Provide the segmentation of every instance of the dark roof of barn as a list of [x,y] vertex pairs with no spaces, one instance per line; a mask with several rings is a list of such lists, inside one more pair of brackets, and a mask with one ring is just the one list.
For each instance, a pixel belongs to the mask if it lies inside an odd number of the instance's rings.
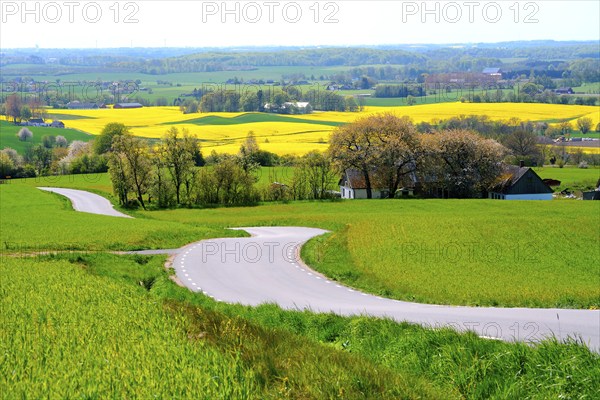
[[507,193],[527,174],[532,174],[538,180],[540,185],[545,189],[544,192],[549,193],[553,193],[553,191],[530,167],[521,167],[513,165],[505,165],[502,173],[490,188],[490,192],[503,193]]

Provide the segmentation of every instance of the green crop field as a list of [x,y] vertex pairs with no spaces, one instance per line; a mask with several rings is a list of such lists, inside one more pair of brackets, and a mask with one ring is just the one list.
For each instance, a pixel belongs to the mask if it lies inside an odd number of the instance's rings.
[[[583,134],[575,129],[570,135],[570,137],[594,138],[598,139],[599,137],[600,139],[600,133],[596,132],[589,132],[585,134]],[[600,143],[596,142],[593,143],[597,146],[595,147],[600,147]],[[574,145],[575,145],[581,142],[569,142]]]
[[17,126],[6,121],[0,120],[0,149],[8,147],[12,148],[21,154],[23,154],[26,148],[33,145],[40,144],[42,141],[42,137],[46,135],[52,136],[56,136],[60,135],[65,137],[69,143],[74,140],[78,140],[87,142],[93,138],[93,136],[83,132],[73,129],[64,128],[66,129],[47,127],[27,127],[33,134],[33,138],[25,142],[20,141],[17,136],[17,132],[24,127]]
[[107,397],[154,398],[250,399],[261,398],[335,398],[358,399],[436,398],[443,399],[540,396],[549,397],[598,394],[594,383],[600,375],[598,356],[581,346],[547,341],[537,347],[485,340],[473,334],[458,334],[447,329],[430,330],[411,325],[360,317],[352,318],[285,311],[270,305],[253,308],[223,304],[176,286],[168,278],[160,257],[74,254],[4,259],[0,270],[0,302],[3,312],[0,316],[0,388],[4,398],[103,398]]
[[[4,398],[149,398],[215,398],[234,399],[279,398],[286,392],[312,398],[333,397],[341,391],[349,398],[359,398],[364,392],[378,398],[396,398],[401,395],[441,398],[441,390],[423,378],[414,377],[406,371],[392,371],[365,358],[344,352],[280,329],[265,328],[204,308],[198,308],[160,294],[172,286],[158,258],[76,255],[68,257],[47,257],[10,259],[2,265],[2,313],[0,385]],[[447,395],[458,397],[450,386]]]
[[[311,242],[303,252],[304,259],[333,277],[359,287],[401,298],[411,295],[431,302],[520,304],[586,307],[598,304],[598,288],[593,283],[597,254],[591,250],[599,221],[592,202],[534,202],[523,204],[487,201],[363,201],[275,204],[246,208],[136,212],[133,221],[73,212],[65,198],[33,188],[41,183],[31,179],[0,185],[0,221],[2,265],[0,269],[0,392],[11,398],[147,397],[242,398],[498,398],[598,396],[599,356],[574,342],[563,344],[551,340],[535,346],[484,340],[471,333],[461,334],[446,329],[434,330],[384,320],[284,311],[270,304],[256,308],[224,304],[174,285],[163,266],[164,256],[122,256],[104,253],[109,250],[174,247],[205,238],[241,234],[223,228],[234,226],[292,224],[330,228],[334,233]],[[513,251],[516,245],[533,245],[535,260],[529,252],[518,253],[518,268],[512,258],[489,259],[489,253],[465,271],[467,260],[431,262],[412,253],[408,264],[397,263],[410,243],[443,244],[448,236],[481,243],[494,242],[503,250]],[[58,185],[85,188],[104,194],[110,189],[107,174],[95,176],[60,177]],[[552,232],[546,224],[568,218],[573,226]],[[397,268],[391,280],[389,267],[395,256]],[[542,289],[541,281],[553,288],[553,294]]]
[[[355,201],[269,205],[251,208],[198,210],[177,210],[141,213],[149,218],[192,224],[201,223],[231,226],[282,225],[299,225],[330,229],[334,233],[312,240],[302,252],[310,265],[326,275],[352,286],[385,296],[406,300],[444,304],[587,308],[600,306],[600,290],[597,279],[599,258],[595,247],[600,217],[594,202],[516,202],[485,200],[355,200]],[[569,221],[566,225],[556,221]]]
[[[31,179],[25,181],[29,187],[16,183],[3,188],[4,193],[16,191],[26,204],[14,206],[25,210],[41,203],[32,213],[42,218],[57,203],[63,202],[63,210],[52,214],[52,234],[39,227],[34,235],[35,242],[48,243],[61,239],[70,243],[85,240],[80,246],[106,246],[111,249],[138,248],[146,243],[153,248],[181,245],[194,240],[194,233],[200,239],[214,234],[233,235],[223,228],[238,226],[302,225],[329,229],[334,233],[310,241],[304,250],[305,258],[313,267],[334,279],[364,290],[399,299],[442,304],[588,308],[600,306],[600,289],[597,284],[598,253],[594,250],[600,218],[596,203],[575,201],[529,202],[480,200],[363,200],[332,202],[299,202],[288,204],[268,204],[249,208],[181,209],[133,213],[140,218],[133,221],[123,220],[92,225],[92,221],[105,221],[103,217],[69,213],[62,197],[39,192],[28,185],[52,185]],[[111,190],[106,174],[58,178],[55,186],[89,188],[104,195]],[[18,228],[8,232],[11,242],[26,234],[34,227],[25,223],[20,213],[3,209],[3,220],[14,221]],[[260,169],[260,185],[287,180],[294,170],[282,167]],[[584,174],[593,180],[600,170],[558,169],[575,178]],[[76,219],[75,226],[84,225],[80,230],[55,228],[70,218]],[[124,239],[108,234],[111,224],[128,233]],[[97,240],[94,231],[108,231]],[[556,221],[570,221],[566,225]]]
[[[0,213],[2,232],[2,252],[7,253],[22,251],[53,250],[84,250],[89,251],[179,247],[185,244],[199,239],[232,233],[216,227],[185,225],[141,218],[136,219],[110,218],[91,214],[74,212],[68,200],[61,196],[17,183],[12,183],[1,186],[2,205]],[[48,186],[48,182],[44,182],[41,186]]]
[[87,265],[76,260],[22,259],[3,259],[1,270],[1,323],[0,388],[3,398],[133,398],[218,397],[228,393],[231,398],[248,398],[257,390],[250,371],[240,370],[239,354],[219,352],[205,343],[189,340],[186,333],[190,322],[181,314],[169,313],[162,304],[152,300],[142,287],[128,286],[85,272]]

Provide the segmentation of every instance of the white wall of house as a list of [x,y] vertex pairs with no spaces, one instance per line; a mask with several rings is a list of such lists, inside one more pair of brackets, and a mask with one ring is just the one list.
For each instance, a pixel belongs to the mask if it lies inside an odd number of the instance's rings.
[[[353,189],[345,187],[341,187],[342,198],[355,199],[367,199],[367,189]],[[372,189],[372,199],[381,199],[381,191],[376,189]],[[346,195],[343,194],[346,193]]]
[[341,198],[346,199],[350,199],[354,198],[354,190],[349,187],[345,186],[340,186],[340,188]]

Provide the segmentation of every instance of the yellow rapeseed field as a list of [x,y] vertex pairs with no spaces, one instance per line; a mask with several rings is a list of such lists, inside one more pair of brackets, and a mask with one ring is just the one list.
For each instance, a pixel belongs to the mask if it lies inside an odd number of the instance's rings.
[[[581,151],[582,153],[589,154],[600,154],[600,146],[597,145],[593,146],[584,146],[568,145],[570,146],[566,146],[566,151],[570,153]],[[557,146],[553,146],[558,149],[559,147]],[[597,143],[599,142],[595,142],[593,143]]]
[[[136,109],[60,110],[51,110],[49,115],[56,114],[56,118],[63,119],[67,127],[78,129],[93,134],[98,134],[107,123],[120,122],[130,127],[133,134],[143,137],[160,138],[172,126],[188,129],[190,133],[201,139],[204,150],[231,153],[236,152],[249,131],[253,131],[263,149],[279,154],[293,153],[302,154],[314,149],[325,150],[330,132],[335,128],[332,123],[349,123],[360,117],[382,112],[390,112],[411,117],[414,122],[429,121],[463,115],[485,115],[494,120],[507,120],[514,117],[522,120],[555,122],[559,120],[569,120],[573,122],[584,115],[593,119],[594,125],[600,122],[600,111],[597,107],[587,106],[513,103],[462,103],[458,102],[394,107],[367,107],[361,113],[331,112],[317,112],[307,115],[299,115],[285,116],[285,121],[272,121],[278,117],[261,113],[255,118],[258,122],[238,122],[231,119],[241,116],[246,113],[204,113],[184,115],[177,107],[151,107]],[[193,120],[215,116],[228,121],[228,124],[196,124]],[[266,121],[260,121],[263,115]]]

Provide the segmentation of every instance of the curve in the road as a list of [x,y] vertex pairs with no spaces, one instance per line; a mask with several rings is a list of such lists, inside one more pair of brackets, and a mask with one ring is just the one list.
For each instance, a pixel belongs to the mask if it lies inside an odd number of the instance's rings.
[[176,257],[173,264],[181,281],[193,291],[201,292],[219,301],[249,305],[273,303],[288,309],[309,309],[316,312],[332,312],[343,315],[367,315],[392,318],[397,321],[406,321],[430,327],[451,327],[460,331],[471,330],[483,337],[511,341],[515,340],[533,342],[552,336],[562,339],[569,337],[582,339],[589,347],[596,350],[600,349],[600,310],[501,308],[446,306],[412,303],[382,298],[346,287],[310,269],[300,260],[299,251],[301,245],[311,238],[327,232],[319,229],[292,227],[261,227],[257,228],[239,228],[251,234],[251,238],[229,238],[205,240],[184,247]]
[[[316,312],[332,312],[343,315],[366,315],[391,318],[397,321],[407,321],[431,327],[451,327],[460,331],[471,330],[483,337],[506,340],[535,341],[552,336],[562,339],[569,337],[579,338],[593,350],[600,351],[600,310],[539,309],[517,308],[496,308],[445,306],[413,303],[387,299],[365,293],[343,286],[312,270],[301,261],[299,254],[301,245],[311,238],[327,232],[313,228],[287,227],[261,227],[257,228],[239,228],[251,234],[251,238],[235,238],[213,239],[194,243],[177,250],[151,251],[147,254],[177,253],[173,265],[180,280],[193,291],[201,292],[220,301],[250,305],[273,303],[288,309],[309,309]],[[40,187],[40,189],[60,194],[70,199],[75,210],[103,215],[132,218],[127,215],[116,211],[108,200],[98,195],[82,190]]]
[[71,201],[73,208],[77,211],[116,217],[132,218],[132,217],[116,210],[114,208],[110,201],[103,197],[87,191],[71,189],[46,187],[38,187],[38,189],[59,194],[66,197]]

